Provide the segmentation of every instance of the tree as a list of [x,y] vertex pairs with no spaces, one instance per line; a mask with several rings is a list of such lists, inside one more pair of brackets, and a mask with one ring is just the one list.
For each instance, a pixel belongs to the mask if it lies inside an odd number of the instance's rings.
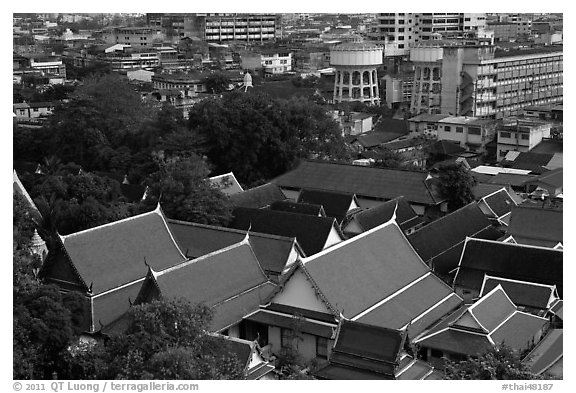
[[170,218],[200,223],[216,225],[226,225],[231,218],[231,209],[227,197],[220,191],[213,187],[206,179],[208,175],[208,169],[204,161],[195,154],[188,157],[178,157],[166,159],[159,158],[160,170],[151,176],[149,197],[142,204],[142,209],[149,210],[155,207],[160,200],[163,210]]
[[500,345],[492,348],[476,357],[468,357],[467,360],[457,362],[448,360],[445,369],[445,379],[458,380],[514,380],[543,379],[543,377],[533,374],[530,370],[528,365],[522,362],[519,353],[506,345]]
[[439,173],[440,189],[443,195],[447,198],[449,211],[453,211],[468,204],[474,200],[473,189],[477,182],[468,169],[460,164],[457,163],[453,164],[448,164],[444,165],[439,168]]
[[212,336],[206,333],[213,314],[207,306],[194,305],[183,299],[155,300],[150,303],[133,306],[126,315],[126,328],[124,332],[110,337],[107,341],[88,347],[79,347],[72,351],[68,358],[69,365],[67,378],[94,379],[242,379],[242,367],[235,356],[231,353],[226,341]]
[[215,72],[206,77],[205,80],[207,91],[216,94],[220,94],[228,90],[229,86],[231,83],[230,79],[224,74],[220,72]]
[[233,171],[241,183],[249,185],[261,183],[290,170],[302,158],[323,158],[336,159],[348,157],[345,143],[337,124],[328,116],[323,108],[308,101],[294,99],[286,101],[275,100],[262,93],[251,93],[232,92],[218,99],[205,100],[192,108],[189,117],[189,128],[206,139],[206,154],[218,173],[223,173]]

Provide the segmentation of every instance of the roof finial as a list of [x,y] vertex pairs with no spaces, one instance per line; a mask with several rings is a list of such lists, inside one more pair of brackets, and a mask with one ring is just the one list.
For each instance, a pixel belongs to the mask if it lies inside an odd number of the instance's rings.
[[398,205],[398,201],[397,200],[395,206],[391,219],[392,220],[396,221],[396,213]]
[[245,237],[244,236],[243,242],[249,242],[249,235],[251,228],[251,221],[249,224],[249,228],[247,230]]
[[147,262],[145,255],[144,258],[143,256],[145,266],[150,267],[148,263]]
[[92,293],[93,287],[93,282],[91,282],[88,290],[91,294]]

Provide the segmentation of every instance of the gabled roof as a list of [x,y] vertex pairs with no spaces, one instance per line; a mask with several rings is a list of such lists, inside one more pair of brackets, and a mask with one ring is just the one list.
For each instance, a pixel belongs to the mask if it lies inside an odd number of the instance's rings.
[[502,189],[493,193],[482,198],[480,202],[484,202],[487,206],[494,214],[494,218],[501,219],[512,211],[512,208],[516,206],[516,204],[512,198],[508,193],[504,187]]
[[501,185],[505,186],[507,185],[517,187],[523,186],[525,182],[533,179],[536,177],[533,175],[513,174],[505,173],[499,173],[492,177],[488,182],[495,185]]
[[357,204],[356,198],[354,194],[348,194],[325,191],[304,189],[299,193],[298,202],[320,205],[322,206],[327,216],[336,218],[339,224],[341,223],[350,209],[353,202]]
[[526,182],[528,184],[542,183],[556,187],[563,187],[563,168],[558,168],[553,170],[549,171]]
[[268,206],[276,201],[281,201],[287,199],[280,189],[276,184],[266,183],[266,184],[237,193],[229,196],[231,204],[235,207],[260,208]]
[[211,176],[208,180],[212,186],[218,189],[223,193],[227,195],[231,195],[243,192],[244,191],[232,172],[212,177]]
[[146,264],[158,270],[162,270],[181,263],[186,259],[180,250],[168,228],[164,215],[159,206],[153,211],[68,235],[60,237],[62,244],[67,255],[87,289],[91,287],[94,295],[113,289],[146,276]]
[[[458,305],[461,301],[446,284],[432,274],[412,248],[395,222],[391,221],[325,250],[298,263],[294,270],[301,269],[308,278],[318,295],[332,312],[345,318],[393,329],[398,329],[416,319],[422,319],[415,327],[428,320],[422,317],[433,309],[442,316]],[[429,280],[433,280],[432,287],[439,286],[430,290]],[[371,318],[375,320],[366,322],[362,318]],[[453,296],[456,301],[456,305],[450,303]],[[395,315],[400,308],[400,316]]]
[[553,301],[557,299],[555,286],[508,279],[485,275],[484,281],[480,293],[480,298],[498,286],[502,287],[511,300],[515,305],[529,307],[539,309],[548,309]]
[[[150,270],[146,280],[152,281],[159,291],[161,297],[166,298],[179,297],[184,298],[193,303],[203,303],[214,309],[215,313],[211,326],[211,330],[216,331],[223,329],[241,320],[243,316],[258,309],[260,305],[275,287],[268,279],[264,273],[247,239],[243,241],[199,258],[191,260],[161,271]],[[143,300],[145,294],[141,292],[138,297]]]
[[403,196],[400,196],[371,208],[359,211],[351,216],[351,220],[356,220],[364,232],[391,220],[394,214],[395,214],[396,221],[402,230],[404,231],[421,223],[423,219],[417,215]]
[[329,370],[319,370],[318,377],[332,379],[348,379],[349,373],[345,371],[350,369],[360,374],[374,373],[376,378],[394,379],[396,368],[398,364],[400,351],[402,350],[406,336],[404,332],[364,324],[356,322],[342,320],[339,325],[337,338],[329,360]]
[[292,212],[290,213],[305,214],[315,216],[327,216],[322,205],[306,203],[296,202],[286,200],[284,201],[277,201],[272,203],[269,208],[275,211]]
[[465,243],[454,282],[454,287],[459,287],[473,289],[479,292],[484,278],[484,273],[491,276],[557,286],[560,297],[562,297],[563,279],[563,251],[539,247],[513,244],[487,240],[467,238]]
[[510,221],[507,230],[507,234],[513,236],[517,243],[531,245],[547,247],[555,247],[559,242],[563,242],[563,211],[559,210],[525,206],[515,206],[512,211]]
[[478,201],[480,200],[486,196],[490,195],[502,189],[503,187],[502,185],[496,184],[491,184],[480,182],[479,182],[473,187],[472,191],[474,195],[475,200]]
[[385,143],[393,141],[402,136],[406,133],[387,132],[379,131],[370,131],[358,135],[347,137],[349,143],[356,143],[360,144],[363,148],[371,148],[379,146]]
[[430,153],[434,154],[445,155],[449,156],[452,155],[457,155],[466,151],[466,149],[461,147],[459,143],[449,141],[445,140],[439,140],[434,143],[428,147]]
[[444,274],[457,267],[463,244],[467,237],[476,237],[497,240],[502,234],[494,228],[491,223],[474,202],[463,207],[423,227],[408,235],[408,239],[423,260],[435,269]]
[[458,353],[468,355],[478,355],[493,345],[503,343],[515,349],[523,350],[531,345],[535,337],[544,327],[548,323],[547,319],[519,311],[517,309],[501,286],[497,286],[475,303],[459,309],[416,339],[414,342],[424,347],[434,348],[453,353]]
[[[237,207],[233,212],[234,217],[229,226],[233,228],[253,231],[288,237],[295,237],[302,248],[307,255],[312,255],[324,249],[326,245],[330,235],[334,230],[340,232],[334,218],[326,217],[318,217],[307,215],[275,211],[264,209],[256,209]],[[343,235],[339,236],[343,239]]]
[[[246,237],[247,232],[243,230],[187,222],[176,220],[168,220],[168,225],[181,249],[189,258],[197,258],[227,247],[240,242]],[[249,236],[249,241],[258,260],[265,272],[271,272],[278,275],[283,272],[294,248],[299,254],[303,255],[295,238],[278,236],[250,231]]]
[[554,154],[546,153],[521,152],[514,160],[513,168],[518,169],[528,169],[532,170],[533,166],[542,167],[547,166]]
[[544,374],[556,365],[561,363],[563,359],[563,329],[551,329],[546,335],[523,360],[530,368],[532,373],[539,375]]
[[222,352],[221,355],[234,354],[243,367],[244,377],[249,380],[261,378],[264,375],[272,371],[275,367],[268,362],[262,361],[249,369],[249,367],[254,357],[259,355],[260,349],[257,343],[255,342],[233,337],[226,336],[218,334],[214,334],[213,336],[223,341],[225,345],[221,348]]
[[427,179],[427,173],[414,171],[368,167],[338,163],[317,161],[304,161],[295,169],[271,181],[281,187],[297,189],[312,189],[352,194],[361,197],[375,198],[387,200],[403,195],[411,203],[416,203],[428,205],[436,205],[444,200],[439,191],[435,188],[433,179]]

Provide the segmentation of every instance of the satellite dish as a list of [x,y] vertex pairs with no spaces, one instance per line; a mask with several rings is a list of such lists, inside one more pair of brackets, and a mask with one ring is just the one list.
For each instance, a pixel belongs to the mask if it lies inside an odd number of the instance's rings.
[[252,78],[249,72],[246,72],[244,75],[244,80],[243,80],[245,92],[247,91],[248,87],[253,87],[252,82]]

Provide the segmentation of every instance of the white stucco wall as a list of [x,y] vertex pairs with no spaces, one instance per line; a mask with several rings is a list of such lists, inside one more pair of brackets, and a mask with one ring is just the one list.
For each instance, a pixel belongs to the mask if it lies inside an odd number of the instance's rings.
[[284,287],[272,300],[273,303],[277,303],[319,312],[327,313],[331,313],[327,307],[317,296],[311,284],[307,279],[301,269],[297,269],[287,282],[285,283]]

